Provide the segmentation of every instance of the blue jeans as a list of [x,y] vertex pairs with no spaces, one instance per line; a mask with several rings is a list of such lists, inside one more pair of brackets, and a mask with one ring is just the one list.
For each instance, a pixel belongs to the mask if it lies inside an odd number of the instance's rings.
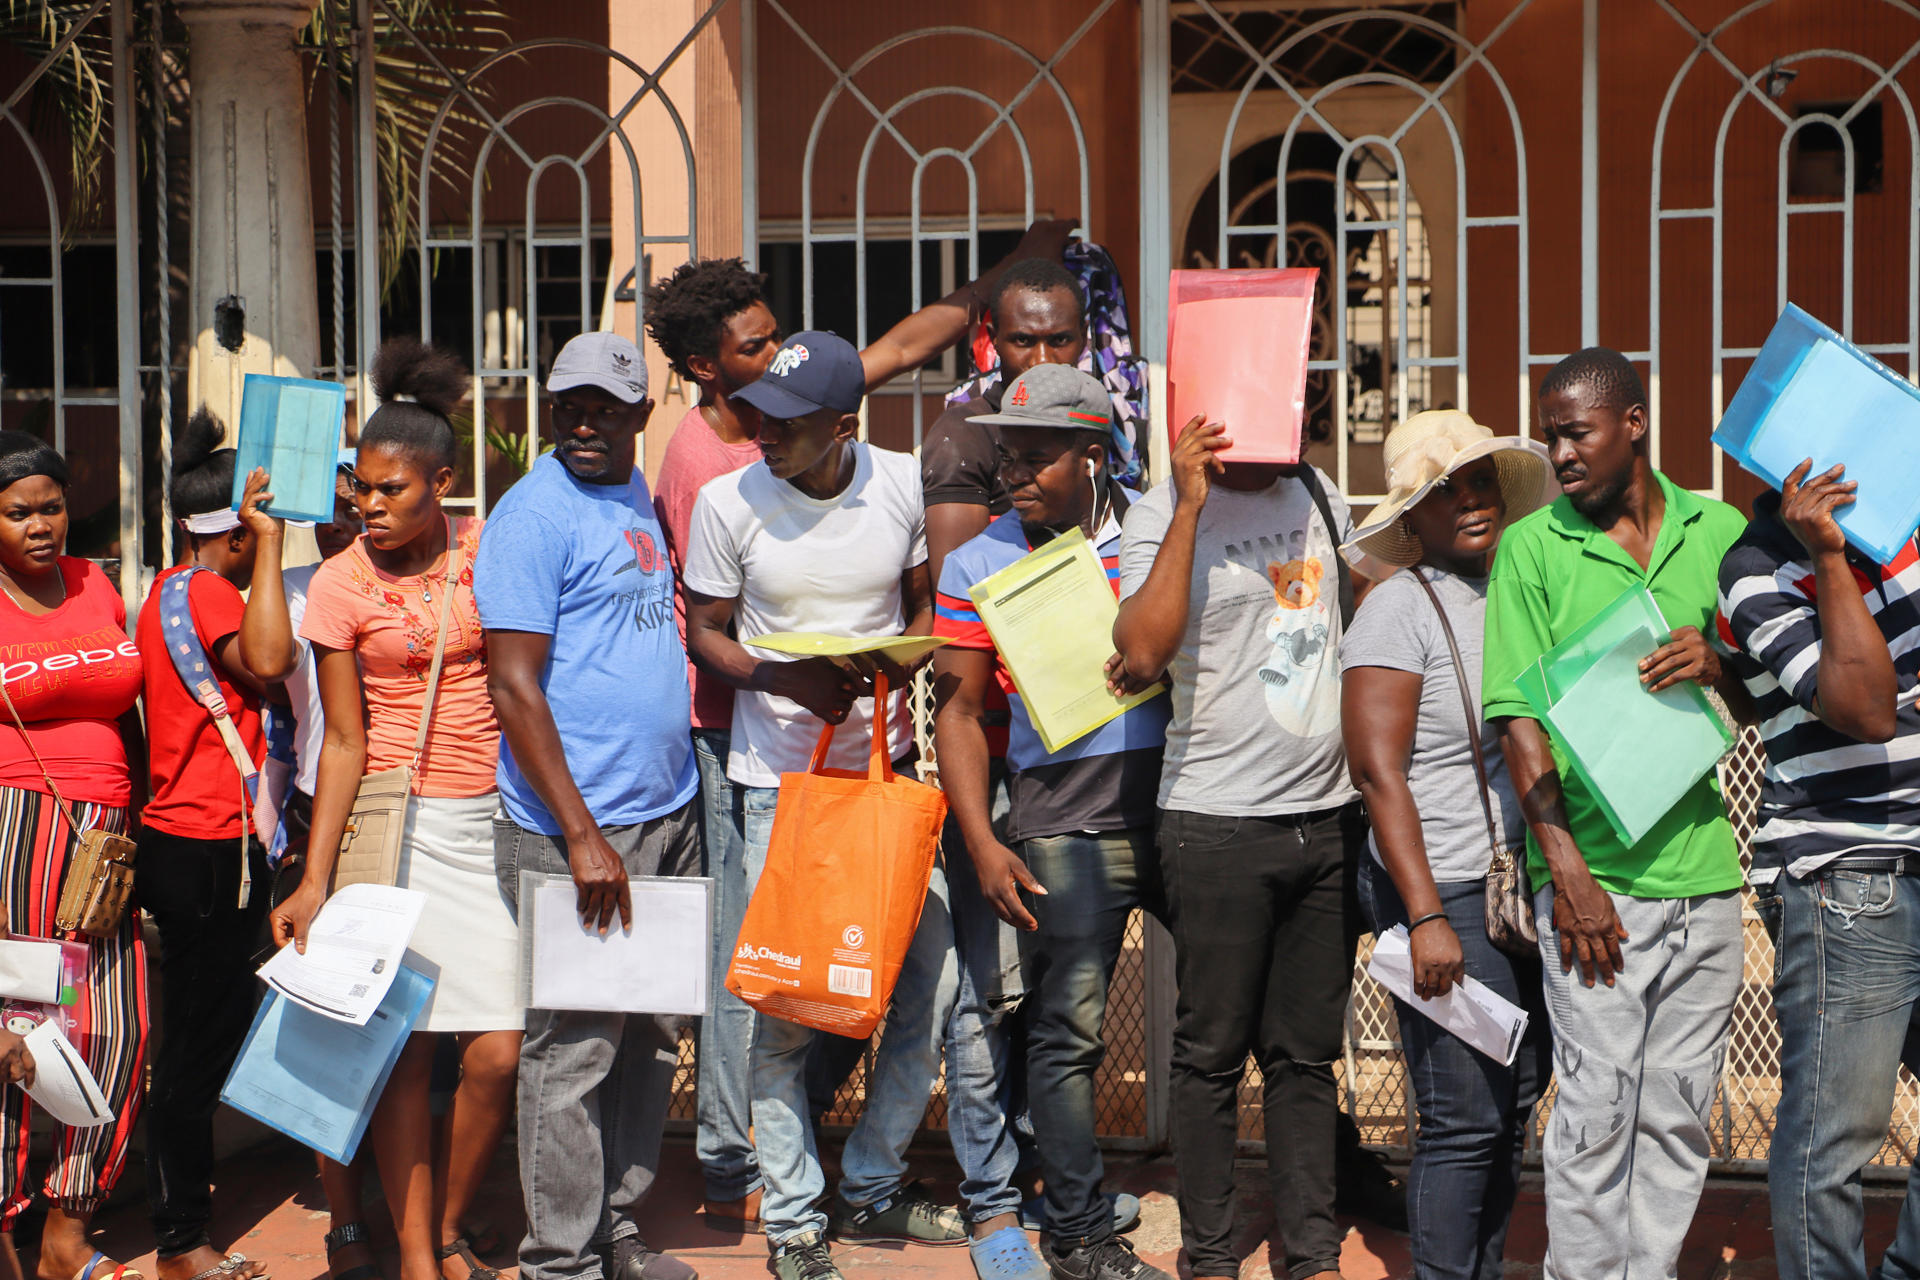
[[[960,1194],[968,1216],[976,1222],[1019,1210],[1021,1196],[1012,1183],[1022,1159],[1016,1126],[1019,1108],[1007,1023],[1024,996],[1017,931],[999,917],[983,894],[956,822],[950,816],[941,836],[958,962],[958,989],[947,1021],[946,1072],[949,1138],[961,1171]],[[1009,800],[1003,762],[995,761],[990,774],[990,800],[996,832],[1004,832]]]
[[[1860,1171],[1884,1142],[1894,1103],[1895,1077],[1920,991],[1920,879],[1890,873],[1831,870],[1802,880],[1783,873],[1770,888],[1780,908],[1774,998],[1782,1039],[1781,1090],[1769,1160],[1769,1186],[1778,1270],[1782,1280],[1865,1278]],[[1912,1275],[1911,1260],[1901,1262],[1898,1241],[1881,1274]]]
[[[945,877],[937,864],[931,875],[925,907],[898,977],[859,1120],[842,1150],[840,1195],[853,1206],[872,1204],[895,1193],[904,1183],[906,1150],[922,1119],[940,1063],[946,1020],[938,1012],[951,1007],[959,983]],[[816,1205],[826,1187],[809,1115],[806,1081],[807,1054],[817,1034],[814,1029],[756,1012],[752,1048],[753,1133],[764,1187],[761,1216],[769,1243],[775,1247],[804,1232],[825,1230],[827,1218]],[[765,867],[779,788],[742,787],[745,857],[749,893]]]
[[1158,915],[1163,911],[1158,864],[1151,830],[1140,828],[1111,833],[1062,835],[1021,841],[1018,851],[1047,893],[1022,895],[1039,928],[1018,935],[1027,983],[1029,1089],[1035,1136],[1044,1177],[1047,1230],[1060,1251],[1109,1238],[1113,1233],[1112,1211],[1102,1195],[1103,1162],[1096,1140],[1095,1076],[1107,1050],[1102,1033],[1111,980],[1132,910],[1138,906]]
[[696,1154],[704,1172],[708,1200],[729,1201],[745,1197],[761,1185],[757,1158],[750,1135],[750,1081],[753,1010],[724,986],[748,898],[740,791],[726,776],[731,734],[725,729],[694,729],[692,735],[699,776],[705,872],[713,881],[715,931],[710,972],[711,1011],[700,1023],[698,1041]]
[[[1437,883],[1442,907],[1460,943],[1466,973],[1529,1013],[1527,1034],[1510,1067],[1482,1055],[1402,1001],[1395,1000],[1401,1042],[1418,1114],[1418,1134],[1408,1175],[1408,1209],[1415,1280],[1498,1280],[1532,1113],[1551,1071],[1551,1045],[1538,959],[1518,959],[1493,946],[1485,930],[1485,880]],[[1388,873],[1366,852],[1358,862],[1361,903],[1375,934],[1409,923],[1408,912]]]

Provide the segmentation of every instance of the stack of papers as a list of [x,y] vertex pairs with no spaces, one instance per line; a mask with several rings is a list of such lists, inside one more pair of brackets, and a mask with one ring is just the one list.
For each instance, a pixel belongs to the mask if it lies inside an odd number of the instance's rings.
[[531,1008],[699,1016],[708,1012],[709,963],[713,928],[710,878],[635,877],[630,882],[633,927],[623,932],[617,920],[605,936],[584,927],[577,911],[577,890],[570,876],[522,871],[519,895],[524,999]]
[[249,475],[255,467],[266,467],[275,501],[264,510],[276,517],[325,523],[333,519],[336,477],[344,424],[345,388],[337,383],[250,373],[244,381],[231,504],[237,510]]
[[1846,466],[1845,478],[1858,484],[1854,502],[1835,511],[1836,521],[1851,543],[1880,563],[1889,564],[1901,553],[1920,522],[1920,389],[1791,303],[1774,327],[1712,437],[1736,461],[1777,489],[1800,462],[1812,458],[1812,477],[1839,463]]
[[1718,761],[1732,745],[1732,737],[1698,685],[1690,681],[1655,694],[1640,682],[1639,663],[1671,638],[1671,630],[1645,586],[1634,586],[1519,676],[1515,683],[1579,775],[1624,846],[1635,846]]
[[745,645],[801,657],[827,656],[843,666],[851,665],[849,660],[856,655],[878,654],[900,664],[910,663],[947,643],[947,639],[928,636],[843,637],[811,632],[781,632],[767,634],[743,640]]
[[365,1025],[381,1003],[399,968],[426,901],[423,892],[364,882],[344,887],[330,896],[310,924],[306,951],[300,954],[291,943],[277,951],[258,972],[272,989],[314,1012],[358,1026]]
[[1530,1015],[1471,976],[1466,976],[1441,997],[1429,999],[1414,996],[1411,972],[1410,940],[1405,925],[1399,925],[1377,937],[1367,973],[1391,993],[1469,1045],[1473,1049],[1505,1065],[1511,1065],[1524,1038]]
[[1118,603],[1106,571],[1085,534],[1077,527],[971,587],[969,594],[1011,676],[1047,752],[1054,753],[1165,690],[1157,684],[1126,698],[1115,698],[1107,688],[1105,670]]

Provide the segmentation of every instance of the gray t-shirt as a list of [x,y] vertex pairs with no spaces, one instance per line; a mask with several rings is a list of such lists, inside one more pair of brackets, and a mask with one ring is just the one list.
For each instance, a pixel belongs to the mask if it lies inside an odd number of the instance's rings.
[[[1341,635],[1335,555],[1352,530],[1349,511],[1330,480],[1318,475],[1338,525],[1337,536],[1326,529],[1303,482],[1287,477],[1256,493],[1213,486],[1198,523],[1187,627],[1171,667],[1173,718],[1168,730],[1158,803],[1162,808],[1230,817],[1276,816],[1334,808],[1353,800],[1341,738],[1338,652]],[[1121,593],[1124,599],[1143,587],[1171,521],[1175,487],[1163,482],[1135,503],[1126,516],[1120,551]]]
[[[1491,853],[1454,665],[1438,615],[1410,569],[1402,570],[1370,590],[1341,647],[1341,668],[1380,667],[1422,676],[1418,713],[1406,776],[1421,819],[1427,857],[1436,882],[1462,882],[1486,877]],[[1466,669],[1490,783],[1495,825],[1508,849],[1524,842],[1524,820],[1507,772],[1496,733],[1479,715],[1487,578],[1465,578],[1422,566],[1447,612]]]

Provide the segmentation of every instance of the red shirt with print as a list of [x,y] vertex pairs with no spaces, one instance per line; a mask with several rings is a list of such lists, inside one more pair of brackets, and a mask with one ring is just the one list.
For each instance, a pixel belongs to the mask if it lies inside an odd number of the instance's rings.
[[0,707],[0,786],[46,793],[47,785],[32,750],[37,750],[62,797],[69,802],[124,806],[131,802],[131,785],[118,719],[133,707],[142,690],[141,662],[133,641],[125,634],[125,605],[106,574],[89,560],[61,556],[59,563],[67,599],[47,615],[29,615],[5,593],[0,593],[0,681],[31,738],[32,751],[9,715]]
[[[158,603],[164,583],[190,566],[180,566],[162,573],[155,583],[139,615],[135,637],[143,660],[152,796],[143,813],[144,824],[173,835],[210,840],[236,838],[242,834],[245,787],[209,713],[190,693],[165,652]],[[213,571],[195,573],[187,590],[194,627],[210,659],[214,659],[217,642],[239,631],[245,607],[239,590]],[[231,684],[216,659],[211,663],[237,732],[256,766],[264,760],[266,748],[258,697]]]

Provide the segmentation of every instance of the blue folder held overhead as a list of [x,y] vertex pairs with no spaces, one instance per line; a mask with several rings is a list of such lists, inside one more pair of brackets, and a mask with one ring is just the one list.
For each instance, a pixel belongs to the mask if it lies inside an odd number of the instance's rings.
[[324,523],[333,519],[336,477],[344,420],[345,390],[339,383],[248,373],[244,382],[231,506],[238,510],[248,474],[256,467],[267,468],[274,501],[264,510],[275,517]]
[[382,1003],[364,1027],[314,1013],[270,989],[262,1003],[222,1092],[220,1101],[343,1164],[351,1162],[393,1066],[434,989],[434,979],[402,965]]
[[1835,511],[1836,521],[1851,543],[1883,565],[1897,558],[1920,524],[1920,389],[1795,305],[1789,304],[1769,335],[1711,438],[1733,458],[1778,490],[1794,468],[1810,457],[1814,476],[1839,463],[1857,486],[1854,502]]

